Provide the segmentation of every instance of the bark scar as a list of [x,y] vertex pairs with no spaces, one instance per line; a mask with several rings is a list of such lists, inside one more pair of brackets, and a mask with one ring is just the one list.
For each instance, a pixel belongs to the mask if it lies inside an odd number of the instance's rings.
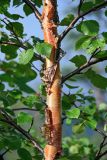
[[49,96],[52,92],[51,90],[51,86],[52,86],[54,80],[57,68],[57,64],[52,65],[51,67],[49,67],[43,71],[44,76],[41,78],[46,85],[46,91]]

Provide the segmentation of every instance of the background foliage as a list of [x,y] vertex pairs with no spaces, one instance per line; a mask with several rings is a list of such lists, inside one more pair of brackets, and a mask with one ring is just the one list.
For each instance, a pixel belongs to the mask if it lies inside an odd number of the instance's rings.
[[[31,87],[29,82],[43,76],[42,75],[44,58],[50,56],[52,46],[44,42],[44,40],[34,35],[28,38],[26,33],[24,31],[24,26],[22,22],[25,17],[27,17],[33,13],[31,8],[21,0],[0,0],[0,29],[1,27],[0,36],[1,55],[0,68],[0,141],[0,149],[1,159],[9,160],[12,156],[14,160],[23,160],[42,159],[43,157],[38,146],[39,151],[34,147],[36,143],[44,147],[45,141],[43,134],[40,129],[43,125],[46,94],[45,92],[44,85],[42,82],[37,89]],[[107,106],[105,98],[104,100],[99,102],[97,97],[95,97],[96,92],[102,93],[106,94],[107,83],[107,79],[106,75],[107,71],[107,66],[105,62],[101,67],[102,69],[102,74],[99,73],[99,65],[93,68],[93,64],[107,60],[107,31],[100,21],[100,17],[93,17],[93,14],[99,13],[103,18],[107,18],[107,12],[106,7],[99,11],[93,12],[88,18],[84,17],[76,24],[70,34],[74,34],[73,42],[75,46],[75,51],[74,55],[67,59],[67,53],[64,51],[61,61],[62,74],[64,74],[62,78],[62,123],[64,135],[62,144],[63,148],[63,153],[60,160],[70,160],[68,159],[76,160],[76,159],[80,160],[84,159],[88,160],[103,159],[107,152],[106,148],[107,130],[107,123],[106,125],[107,117]],[[103,3],[105,0],[84,0],[79,8],[76,0],[71,1],[70,11],[66,16],[61,19],[58,25],[60,31],[69,25],[73,21],[76,16],[77,12],[84,14],[94,7]],[[15,7],[22,7],[24,13],[24,17],[20,14],[12,14],[9,10],[10,6]],[[42,0],[31,0],[34,2],[35,6],[41,9],[42,5]],[[85,83],[87,80],[91,87],[85,88],[85,85],[81,86],[80,82]],[[72,36],[68,35],[68,39],[71,41]],[[63,68],[64,61],[63,62],[64,57],[66,62],[65,66]],[[66,66],[67,63],[71,64],[67,69]],[[37,61],[39,64],[39,70],[36,64]],[[75,3],[74,8],[72,7],[72,3]],[[66,135],[65,132],[68,125],[68,127]],[[96,91],[97,87],[101,90]],[[70,70],[70,74],[66,75],[67,74]],[[62,48],[65,49],[62,45]]]

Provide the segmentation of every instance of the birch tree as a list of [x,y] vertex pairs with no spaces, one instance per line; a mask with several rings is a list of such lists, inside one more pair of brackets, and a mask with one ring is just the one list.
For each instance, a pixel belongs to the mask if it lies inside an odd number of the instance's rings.
[[[72,7],[72,3],[76,3],[75,15],[73,10],[61,20],[58,11],[58,4],[57,0],[10,0],[0,0],[0,10],[1,18],[0,16],[1,40],[0,38],[1,53],[0,70],[1,68],[0,77],[0,141],[1,159],[10,159],[5,156],[16,151],[18,157],[14,157],[15,159],[26,160],[40,159],[51,160],[59,159],[62,160],[76,159],[80,160],[84,159],[97,160],[102,158],[107,154],[106,145],[107,134],[106,115],[105,113],[107,105],[103,102],[98,108],[92,88],[85,95],[80,86],[77,75],[81,75],[84,80],[86,80],[94,86],[106,92],[107,84],[107,78],[101,75],[93,69],[96,64],[102,63],[107,60],[107,52],[106,48],[107,40],[107,30],[102,31],[102,24],[98,21],[94,19],[89,15],[94,15],[98,13],[103,16],[107,16],[107,0],[94,0],[86,1],[88,0],[71,1],[71,9]],[[69,73],[63,75],[61,69],[61,62],[67,53],[67,51],[63,50],[62,43],[65,38],[68,34],[74,31],[80,33],[79,39],[74,40],[75,50],[75,55],[70,59],[66,59],[66,63],[69,61],[75,65],[75,69],[71,68]],[[22,22],[23,19],[31,14],[35,16],[34,20],[39,22],[44,38],[40,39],[39,35],[34,35],[27,39],[27,33],[24,32],[24,26]],[[78,138],[78,135],[87,131],[87,126],[103,139],[95,148],[88,138]],[[66,121],[66,125],[71,125],[72,129],[72,137],[62,137],[62,126]],[[39,91],[32,88],[27,83],[32,80],[36,81],[36,77],[40,77],[42,81],[39,87]],[[39,127],[39,132],[34,126],[34,124],[39,122],[34,119],[35,112],[39,112],[40,117],[42,117],[43,125]],[[25,14],[25,17],[19,14],[12,14],[9,10],[9,6],[16,7],[21,7],[21,8]],[[40,70],[36,65],[35,61],[40,61]],[[75,77],[78,86],[72,85]],[[58,27],[62,27],[62,33],[58,33]],[[103,123],[104,129],[100,129],[100,123]],[[32,24],[28,24],[30,30],[32,28]],[[59,6],[60,8],[60,4],[65,2],[60,1]],[[105,72],[107,72],[107,65],[105,68]],[[69,91],[65,92],[64,87]],[[85,52],[82,54],[78,51]]]

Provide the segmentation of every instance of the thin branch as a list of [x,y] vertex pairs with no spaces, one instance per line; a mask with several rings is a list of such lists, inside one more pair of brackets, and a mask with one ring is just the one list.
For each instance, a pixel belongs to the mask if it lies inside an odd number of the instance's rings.
[[104,137],[107,137],[106,134],[97,128],[95,128],[96,133],[97,132]]
[[16,111],[25,110],[28,111],[26,110],[31,111],[37,111],[37,109],[30,108],[26,108],[25,107],[21,108],[14,108],[11,110]]
[[39,72],[41,71],[32,63],[30,63],[33,68]]
[[107,144],[107,142],[103,144],[103,146],[104,148]]
[[[19,44],[9,41],[0,41],[0,44],[6,45],[4,44],[14,45],[22,48],[23,49],[28,50],[26,49],[30,49],[23,44],[25,43],[21,41],[18,36],[15,32],[13,28],[12,23],[6,18],[2,20],[1,20],[4,24],[10,28],[10,32],[12,32],[17,40]],[[36,52],[34,55],[34,56],[39,60],[44,63],[45,61],[45,60],[42,56],[37,54]],[[4,20],[6,19],[11,25],[11,26]]]
[[[21,47],[21,48],[26,50],[29,49],[29,48],[23,45],[23,46],[17,43],[9,41],[0,41],[0,44],[3,45],[11,45],[19,47]],[[45,60],[42,56],[37,54],[38,53],[34,53],[34,56],[39,60],[44,63],[45,61]]]
[[31,9],[34,13],[36,17],[39,21],[41,23],[42,23],[41,16],[40,12],[38,10],[35,6],[33,2],[30,0],[23,0]]
[[2,156],[2,157],[8,152],[9,152],[10,149],[7,149],[7,150],[3,152],[0,156]]
[[98,160],[107,154],[107,150],[105,151],[99,155],[99,157],[95,160]]
[[80,18],[82,18],[92,12],[94,12],[98,10],[104,8],[102,7],[106,7],[107,3],[107,1],[104,2],[94,7],[88,11],[82,14],[76,16],[74,19],[67,28],[63,31],[59,37],[59,42],[61,42],[67,34],[74,26]]
[[18,125],[17,125],[15,121],[14,123],[14,121],[2,108],[0,111],[1,115],[5,118],[1,119],[0,120],[0,121],[4,122],[10,125],[22,134],[33,144],[36,149],[38,149],[38,151],[40,151],[43,155],[43,150],[40,146],[35,139],[36,138],[34,138],[26,131]]
[[100,48],[101,47],[95,49],[95,50],[91,55],[88,61],[89,64],[92,59],[93,58],[101,51]]
[[101,152],[104,144],[107,137],[105,136],[104,136],[99,148],[99,150],[96,155],[95,160],[98,160]]
[[28,128],[28,132],[29,134],[31,130],[34,123],[34,118],[32,118],[31,124],[29,130]]
[[16,42],[8,41],[1,41],[0,39],[0,44],[3,45],[11,45],[19,47],[21,47],[20,44],[14,43]]
[[[98,132],[100,135],[103,136],[104,138],[106,137],[107,138],[106,134],[102,132],[102,131],[97,128],[94,129],[96,132]],[[64,112],[62,113],[63,117],[62,117],[62,126],[64,124],[64,120],[66,120],[67,118],[66,114]],[[104,147],[104,142],[102,147]],[[86,124],[84,124],[86,126]],[[105,142],[105,141],[104,141]]]
[[107,57],[102,57],[104,58],[95,59],[89,62],[88,62],[79,68],[76,69],[72,72],[71,72],[63,77],[62,76],[62,80],[61,84],[62,84],[67,80],[75,75],[80,74],[82,70],[83,71],[85,69],[86,69],[91,66],[100,62],[107,60]]
[[83,4],[84,0],[80,0],[78,8],[78,15],[80,15],[81,8]]

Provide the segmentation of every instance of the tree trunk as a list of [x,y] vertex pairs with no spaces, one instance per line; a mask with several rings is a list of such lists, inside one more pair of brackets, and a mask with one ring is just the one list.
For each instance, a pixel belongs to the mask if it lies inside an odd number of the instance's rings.
[[46,42],[52,45],[53,46],[51,55],[49,59],[47,57],[46,60],[46,70],[45,70],[48,75],[45,75],[47,79],[48,76],[47,89],[47,106],[45,118],[45,122],[48,128],[48,130],[46,134],[48,134],[48,142],[44,149],[44,154],[45,160],[52,160],[56,159],[57,156],[61,154],[61,86],[60,84],[61,80],[59,62],[56,63],[55,60],[56,55],[56,51],[58,44],[57,24],[58,15],[57,14],[57,0],[44,0],[44,4],[42,17],[43,23],[42,22],[43,27],[44,37],[45,42]]

